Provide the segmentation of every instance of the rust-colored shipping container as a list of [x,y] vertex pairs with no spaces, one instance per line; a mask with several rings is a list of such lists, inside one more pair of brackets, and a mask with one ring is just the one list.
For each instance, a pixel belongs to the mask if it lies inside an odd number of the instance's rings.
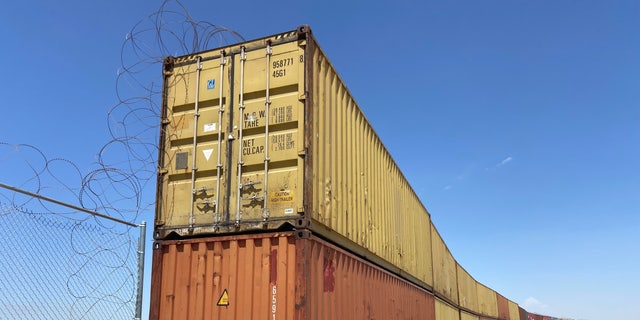
[[289,227],[306,228],[362,256],[429,289],[433,283],[432,258],[429,250],[431,238],[430,216],[317,43],[308,26],[302,26],[296,30],[239,44],[180,57],[170,57],[165,60],[155,231],[155,239],[273,231]]
[[528,314],[526,310],[521,307],[519,307],[519,312],[520,320],[528,320]]
[[491,317],[496,318],[498,317],[497,296],[495,291],[478,282],[477,285],[478,298],[478,302],[479,310],[480,314]]
[[543,320],[543,316],[538,314],[528,312],[528,320]]
[[262,319],[266,320],[281,319],[313,320],[332,319],[435,319],[435,308],[433,295],[409,282],[312,235],[306,231],[245,235],[236,235],[180,240],[159,240],[154,244],[152,277],[150,319]]
[[498,293],[496,293],[497,305],[498,315],[498,319],[503,319],[510,320],[509,305],[508,300],[503,296]]
[[476,314],[478,313],[477,290],[477,285],[476,281],[463,267],[456,263],[457,271],[457,280],[459,299],[459,307],[466,310],[471,311]]
[[460,320],[460,314],[459,310],[455,307],[439,299],[435,299],[435,320]]

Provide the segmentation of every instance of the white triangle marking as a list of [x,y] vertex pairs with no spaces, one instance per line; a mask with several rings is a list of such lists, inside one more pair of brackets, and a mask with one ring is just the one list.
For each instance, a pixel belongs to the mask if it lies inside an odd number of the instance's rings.
[[207,150],[203,150],[203,153],[207,161],[209,161],[210,158],[213,151],[213,149],[205,149]]

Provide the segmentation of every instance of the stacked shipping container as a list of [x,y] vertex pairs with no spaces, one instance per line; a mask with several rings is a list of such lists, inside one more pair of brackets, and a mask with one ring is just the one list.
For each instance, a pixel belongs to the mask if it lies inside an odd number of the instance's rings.
[[430,216],[372,128],[318,45],[307,25],[293,31],[224,48],[166,60],[164,69],[162,127],[160,145],[152,288],[151,319],[203,319],[207,318],[288,319],[382,319],[516,319],[517,305],[476,281],[456,261],[431,221]]

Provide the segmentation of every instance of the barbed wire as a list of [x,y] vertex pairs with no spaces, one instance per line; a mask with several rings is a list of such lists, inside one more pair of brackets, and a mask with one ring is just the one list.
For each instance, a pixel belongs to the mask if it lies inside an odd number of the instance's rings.
[[[130,222],[139,221],[142,214],[152,212],[154,207],[160,125],[162,80],[160,76],[164,58],[202,51],[244,39],[236,32],[208,22],[195,20],[181,2],[174,0],[165,0],[158,9],[134,25],[125,37],[120,54],[121,65],[116,76],[115,87],[117,102],[107,113],[107,128],[110,138],[97,152],[96,161],[85,174],[73,161],[60,157],[49,158],[37,146],[0,142],[0,165],[12,174],[2,177],[4,183]],[[130,227],[31,197],[0,189],[0,227],[3,240],[0,246],[0,270],[0,303],[8,318],[36,319],[45,316],[51,319],[119,319],[124,314],[131,315],[135,298],[137,233]]]

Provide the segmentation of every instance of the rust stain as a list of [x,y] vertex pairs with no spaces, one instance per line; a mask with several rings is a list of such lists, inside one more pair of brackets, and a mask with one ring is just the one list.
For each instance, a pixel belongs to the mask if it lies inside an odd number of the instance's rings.
[[323,269],[324,270],[323,277],[324,281],[323,282],[323,288],[324,292],[333,292],[335,287],[335,269],[333,261],[330,259],[324,258]]

